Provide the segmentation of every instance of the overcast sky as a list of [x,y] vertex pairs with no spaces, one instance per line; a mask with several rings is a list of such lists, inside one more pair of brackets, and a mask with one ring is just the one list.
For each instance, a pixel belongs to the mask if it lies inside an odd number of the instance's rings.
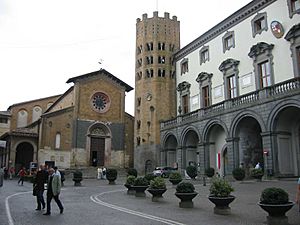
[[[135,74],[135,27],[137,18],[141,18],[143,13],[147,13],[149,18],[153,16],[153,11],[159,11],[159,16],[163,16],[164,12],[169,12],[171,17],[175,15],[180,22],[181,32],[181,47],[185,46],[206,31],[236,11],[250,2],[250,0],[172,0],[67,0],[0,0],[0,111],[4,111],[11,105],[22,102],[64,93],[71,86],[65,82],[70,78],[95,71],[103,68],[133,87]],[[126,95],[126,112],[134,115],[134,90]],[[102,60],[102,64],[97,63]]]

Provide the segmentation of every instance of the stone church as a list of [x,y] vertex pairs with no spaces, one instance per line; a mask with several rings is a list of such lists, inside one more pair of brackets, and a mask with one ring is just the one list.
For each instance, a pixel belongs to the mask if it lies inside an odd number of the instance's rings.
[[134,117],[125,112],[125,98],[126,92],[132,91],[133,88],[104,69],[79,76],[70,78],[67,82],[73,84],[66,92],[60,95],[14,104],[8,108],[10,128],[9,131],[3,134],[0,139],[6,143],[6,148],[0,148],[0,162],[1,166],[8,165],[13,166],[17,169],[22,166],[29,167],[30,162],[45,163],[63,168],[88,167],[93,165],[100,166],[120,168],[133,167],[133,131]]

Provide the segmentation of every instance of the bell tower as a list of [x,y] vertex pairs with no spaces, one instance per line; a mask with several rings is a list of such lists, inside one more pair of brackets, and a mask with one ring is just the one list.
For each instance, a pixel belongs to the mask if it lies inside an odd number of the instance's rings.
[[175,67],[173,64],[173,55],[180,47],[180,23],[175,15],[169,19],[169,13],[164,12],[164,17],[159,17],[158,12],[154,12],[152,18],[148,18],[147,14],[143,14],[142,19],[138,18],[136,24],[136,53],[135,57],[136,61],[135,66],[135,119],[134,132],[135,136],[134,163],[134,167],[141,173],[151,173],[155,166],[160,166],[160,121],[172,118],[176,116],[176,96]]

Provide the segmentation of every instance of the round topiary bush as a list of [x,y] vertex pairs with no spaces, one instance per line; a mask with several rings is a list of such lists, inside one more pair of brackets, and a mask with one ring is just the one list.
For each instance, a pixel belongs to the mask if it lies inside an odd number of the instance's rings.
[[271,188],[267,188],[262,191],[260,199],[260,203],[267,204],[272,204],[276,205],[281,204],[285,204],[289,202],[289,198],[288,193],[284,190],[280,188],[272,187]]
[[127,175],[126,184],[129,185],[133,185],[136,177],[131,175],[129,175],[128,177]]
[[193,193],[195,192],[195,188],[193,184],[189,182],[182,182],[178,184],[176,188],[176,192],[181,193]]
[[137,177],[137,170],[134,168],[129,168],[127,171],[127,176],[132,176]]
[[187,175],[193,179],[195,179],[195,178],[197,175],[197,168],[194,166],[190,166],[192,165],[188,166],[186,169],[186,173],[189,174]]
[[146,180],[147,179],[150,183],[150,181],[155,179],[156,177],[154,174],[150,173],[148,174],[147,174],[144,176]]
[[255,168],[250,171],[250,176],[256,179],[261,179],[263,177],[264,173],[262,169],[261,168],[255,169]]
[[211,196],[220,197],[228,197],[233,190],[234,192],[234,190],[231,185],[231,184],[227,183],[229,182],[225,180],[220,178],[215,178],[217,179],[214,179],[211,185],[210,190],[210,194]]
[[149,185],[149,181],[144,177],[139,177],[135,178],[135,180],[133,186],[148,186]]
[[165,180],[161,177],[158,177],[154,178],[154,179],[150,181],[150,188],[153,189],[166,189],[166,187]]
[[117,170],[112,168],[111,169],[107,169],[106,172],[106,177],[108,181],[113,182],[117,179]]
[[83,175],[81,171],[77,170],[73,172],[73,177],[74,185],[76,186],[80,186],[81,184],[82,178],[83,180]]
[[180,173],[178,172],[174,172],[170,174],[169,179],[172,180],[182,180],[182,177]]
[[213,177],[215,173],[215,169],[210,167],[208,168],[206,168],[205,171],[205,175],[208,177]]
[[245,178],[245,170],[241,168],[235,168],[232,172],[233,176],[236,180],[241,181]]

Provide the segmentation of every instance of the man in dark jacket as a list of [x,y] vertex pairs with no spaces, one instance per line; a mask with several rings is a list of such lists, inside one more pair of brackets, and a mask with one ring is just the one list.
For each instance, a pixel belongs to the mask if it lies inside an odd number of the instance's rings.
[[37,172],[35,180],[34,187],[36,192],[37,206],[36,210],[41,210],[41,205],[44,210],[46,204],[43,196],[44,190],[44,186],[46,182],[47,184],[48,178],[48,173],[45,169],[43,165],[40,165],[39,169]]

